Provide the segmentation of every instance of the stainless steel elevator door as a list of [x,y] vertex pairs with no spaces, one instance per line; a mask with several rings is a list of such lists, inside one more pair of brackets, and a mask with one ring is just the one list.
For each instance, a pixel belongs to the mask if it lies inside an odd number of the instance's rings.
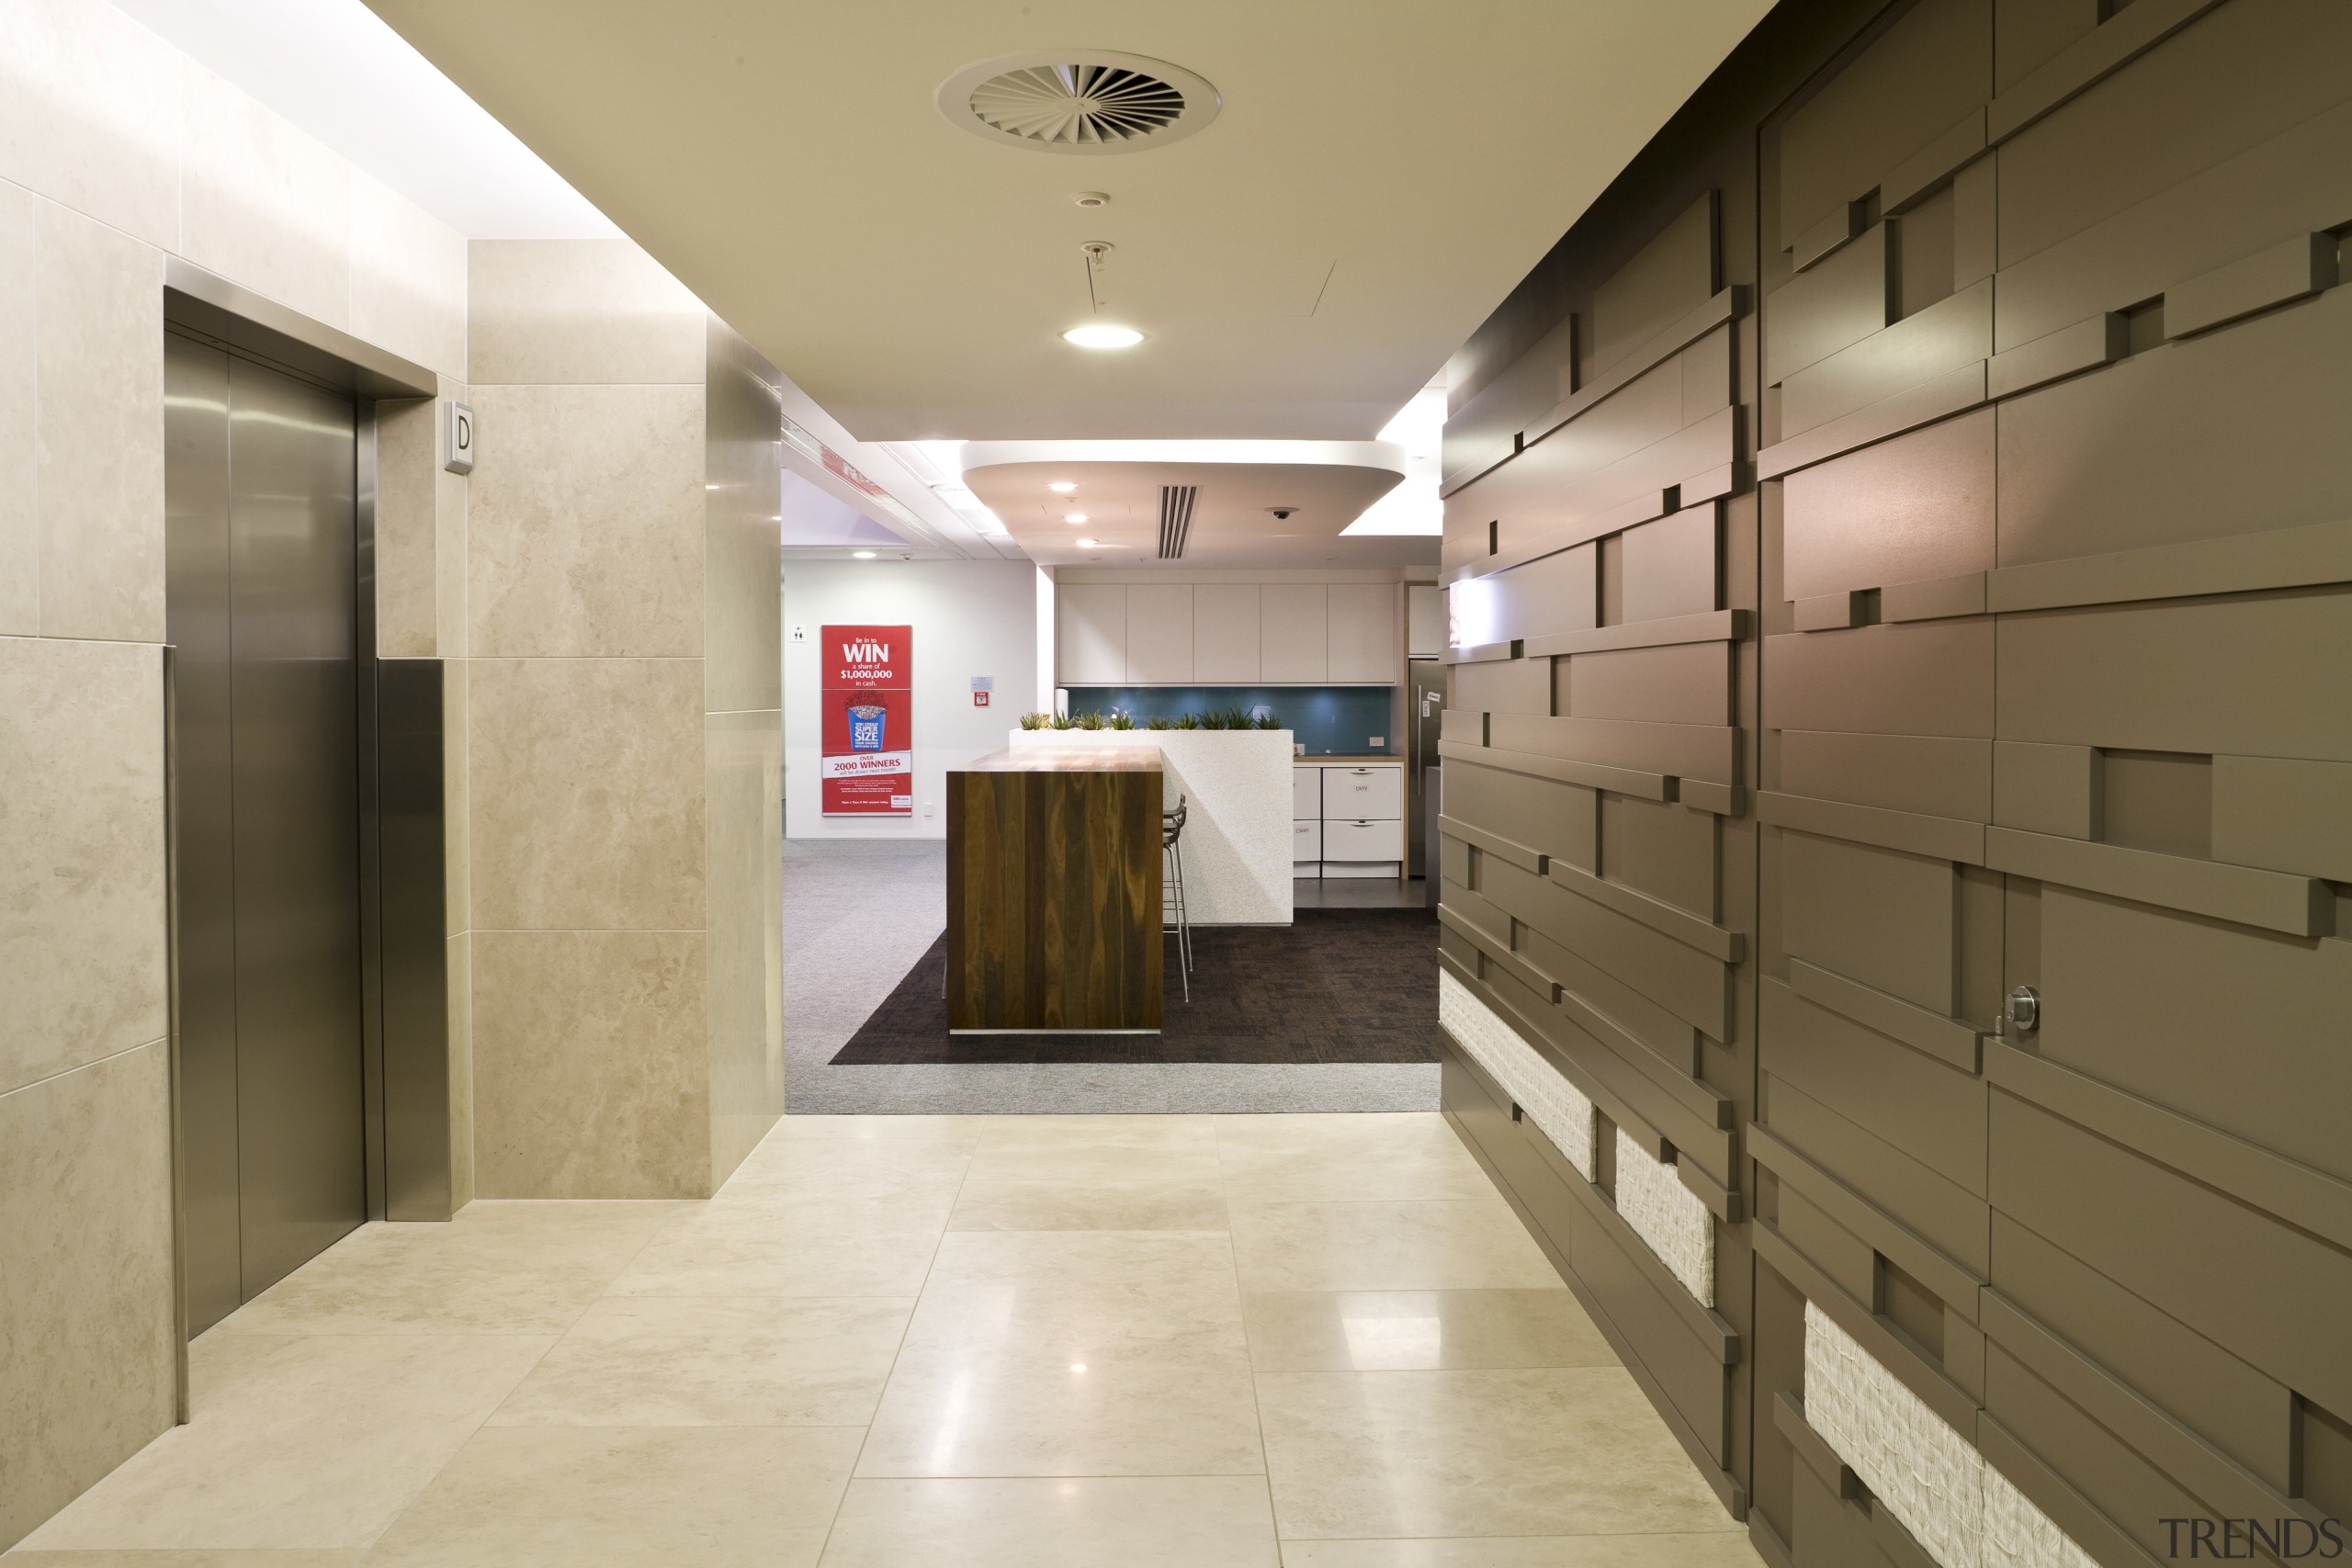
[[177,904],[189,1326],[199,1332],[365,1220],[357,790],[356,416],[351,399],[175,333],[166,337],[168,638],[177,647]]

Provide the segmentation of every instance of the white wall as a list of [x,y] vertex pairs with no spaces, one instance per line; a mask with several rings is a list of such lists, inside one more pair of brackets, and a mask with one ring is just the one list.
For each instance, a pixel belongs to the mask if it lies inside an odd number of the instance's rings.
[[[944,838],[944,773],[1002,747],[1039,688],[1038,573],[1027,561],[786,561],[784,579],[786,833],[791,838]],[[914,811],[910,818],[826,818],[820,813],[820,630],[826,624],[910,625],[913,649]],[[975,674],[995,678],[991,706],[973,707],[969,686]]]

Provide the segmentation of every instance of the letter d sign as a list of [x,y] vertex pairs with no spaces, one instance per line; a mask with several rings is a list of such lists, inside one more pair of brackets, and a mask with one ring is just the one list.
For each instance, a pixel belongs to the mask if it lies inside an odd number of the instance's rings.
[[443,404],[443,442],[446,471],[462,475],[469,473],[474,466],[475,438],[475,415],[469,405],[450,401]]

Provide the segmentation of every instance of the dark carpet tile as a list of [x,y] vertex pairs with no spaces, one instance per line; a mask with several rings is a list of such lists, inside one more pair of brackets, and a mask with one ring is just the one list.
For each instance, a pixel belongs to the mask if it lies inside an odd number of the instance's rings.
[[1196,929],[1191,1001],[1185,1001],[1173,969],[1173,939],[1162,1032],[1159,1035],[949,1035],[942,990],[945,964],[943,934],[831,1061],[835,1065],[985,1063],[1215,1063],[1236,1064],[1422,1063],[1439,1060],[1437,922],[1424,908],[1300,909],[1289,927],[1223,927]]

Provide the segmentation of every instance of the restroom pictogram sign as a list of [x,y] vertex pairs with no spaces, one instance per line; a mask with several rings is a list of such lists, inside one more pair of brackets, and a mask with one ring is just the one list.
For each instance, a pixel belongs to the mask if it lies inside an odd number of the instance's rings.
[[822,812],[828,815],[910,815],[912,803],[911,756],[911,629],[909,626],[823,626],[820,649],[825,661],[820,695],[822,713]]

